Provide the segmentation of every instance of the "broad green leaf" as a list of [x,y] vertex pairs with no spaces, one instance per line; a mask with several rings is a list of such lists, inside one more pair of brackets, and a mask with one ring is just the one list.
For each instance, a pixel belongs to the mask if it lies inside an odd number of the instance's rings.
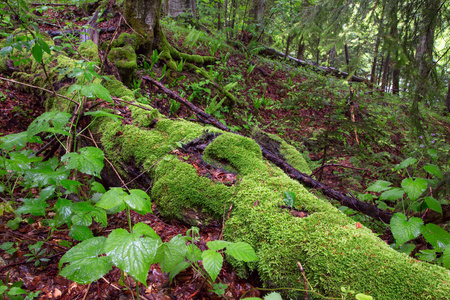
[[429,174],[435,175],[437,178],[443,179],[443,175],[441,170],[438,166],[431,164],[429,164],[423,167]]
[[442,214],[442,207],[440,202],[434,198],[429,196],[425,197],[425,202],[429,208],[433,210]]
[[107,256],[99,256],[105,253],[104,246],[106,241],[106,237],[96,237],[82,242],[69,250],[66,254],[64,254],[59,263],[59,268],[65,263],[70,263],[60,271],[59,275],[81,284],[87,284],[99,279],[112,269],[112,265],[111,258]]
[[45,214],[45,210],[48,206],[48,205],[45,200],[41,200],[37,198],[24,198],[23,200],[22,198],[23,205],[20,207],[15,211],[16,213],[27,214],[31,214],[34,216],[44,216]]
[[254,250],[250,244],[243,242],[236,242],[238,243],[233,243],[226,248],[226,253],[230,255],[236,259],[240,261],[250,262],[251,261],[255,261],[259,260]]
[[269,294],[264,297],[264,300],[282,300],[282,298],[280,294],[276,292],[273,292]]
[[401,183],[402,188],[404,189],[411,201],[414,201],[426,190],[427,186],[427,182],[425,179],[421,178],[415,178],[417,179],[409,178],[405,178]]
[[[72,204],[72,210],[76,215],[79,221],[83,219],[86,220],[84,225],[89,226],[92,222],[93,217],[97,222],[102,223],[103,227],[107,225],[107,218],[106,211],[101,208],[92,206],[92,204],[85,202],[77,202]],[[73,223],[75,224],[82,225],[76,222],[77,219],[72,218]]]
[[415,249],[415,245],[411,243],[406,243],[408,244],[404,244],[399,247],[398,251],[402,253],[405,253],[406,255],[410,255],[413,250]]
[[26,185],[30,187],[41,187],[53,184],[56,184],[65,179],[69,176],[69,170],[61,170],[55,171],[49,166],[34,168],[25,172],[25,177],[24,177]]
[[410,157],[403,161],[394,168],[397,171],[401,169],[403,169],[411,165],[416,163],[417,161],[417,159],[413,158]]
[[284,202],[286,205],[287,206],[291,208],[295,206],[296,199],[296,195],[293,192],[289,191],[285,191],[284,196]]
[[62,162],[67,162],[67,168],[72,169],[77,169],[81,172],[86,174],[95,176],[100,177],[100,173],[103,168],[104,155],[103,151],[95,147],[86,147],[80,149],[80,154],[74,152],[65,154],[61,159]]
[[169,279],[171,283],[172,281],[172,279],[182,271],[186,269],[191,266],[192,263],[190,262],[182,261],[171,270],[169,274]]
[[50,48],[48,44],[42,39],[38,39],[37,42],[44,52],[49,53],[47,54],[51,54]]
[[101,110],[97,111],[87,112],[83,115],[89,115],[96,118],[99,117],[107,117],[113,120],[114,121],[118,121],[121,119],[123,119],[123,117],[115,115],[105,111]]
[[83,184],[77,181],[68,179],[63,179],[65,180],[61,180],[60,185],[61,183],[62,187],[66,189],[66,194],[75,194],[78,192],[78,188],[79,186],[83,186]]
[[55,191],[56,187],[55,185],[52,185],[45,188],[40,191],[38,199],[41,200],[46,200],[53,196]]
[[223,258],[221,254],[215,251],[211,250],[204,250],[202,254],[202,260],[204,269],[205,269],[210,276],[213,282],[214,282],[218,275],[222,267],[223,263]]
[[394,201],[402,198],[405,193],[405,191],[401,188],[392,188],[392,189],[385,191],[380,195],[380,200],[383,200]]
[[450,269],[450,245],[447,245],[444,250],[443,253],[443,266],[448,269]]
[[91,98],[95,96],[95,92],[94,91],[91,87],[92,86],[87,86],[85,85],[81,87],[81,91],[82,95],[86,96],[87,98]]
[[377,180],[377,181],[366,189],[366,191],[377,192],[382,192],[391,188],[388,187],[393,183],[387,181],[381,180]]
[[93,182],[91,185],[91,191],[93,191],[104,194],[105,192],[106,194],[106,190],[102,184],[98,182]]
[[32,54],[35,60],[39,63],[43,62],[42,61],[43,52],[41,47],[37,44],[35,44],[32,48]]
[[97,97],[112,103],[112,101],[113,101],[109,91],[106,88],[99,84],[92,83],[90,86],[91,90],[94,92]]
[[141,190],[137,189],[134,189],[130,190],[130,195],[125,196],[124,199],[125,203],[132,209],[137,212],[141,214],[152,213],[150,198],[147,193]]
[[421,232],[421,228],[423,225],[423,220],[417,217],[413,217],[408,220],[404,214],[399,213],[395,213],[391,219],[390,224],[392,232],[398,246],[399,246],[406,242],[419,236]]
[[54,227],[58,227],[65,223],[69,226],[71,226],[71,217],[73,214],[72,207],[72,203],[71,201],[67,199],[59,198],[55,204],[54,208],[56,212],[56,216],[54,217],[54,221],[53,225]]
[[69,136],[70,134],[65,127],[71,116],[71,113],[62,112],[50,111],[52,112],[47,112],[36,118],[29,126],[27,130],[28,138],[42,132],[57,133]]
[[6,136],[0,137],[0,149],[2,149],[6,151],[12,151],[15,147],[15,150],[20,150],[24,148],[29,140],[28,136],[26,131],[14,134],[10,134]]
[[149,225],[140,222],[133,226],[133,233],[135,233],[139,235],[140,236],[145,236],[158,240],[162,243],[162,241],[158,234],[155,232],[153,228],[152,229]]
[[186,256],[187,260],[191,262],[195,262],[201,260],[202,251],[194,244],[189,244],[187,247],[187,251]]
[[81,213],[75,213],[71,218],[72,223],[73,225],[84,226],[89,227],[92,223],[92,217],[87,214]]
[[7,47],[3,47],[0,51],[0,56],[5,57],[11,53],[13,49],[12,46],[5,46]]
[[147,237],[142,237],[135,233],[130,233],[124,229],[115,229],[108,237],[105,246],[105,251],[109,257],[111,257],[113,263],[119,268],[130,275],[135,279],[147,286],[146,281],[150,266],[150,264],[154,262],[158,248],[161,244],[159,240]]
[[436,260],[437,255],[435,250],[420,250],[420,252],[415,255],[422,261],[430,262],[430,263]]
[[77,91],[81,89],[81,86],[77,84],[74,84],[70,86],[67,91],[69,93],[67,94],[71,94],[75,91]]
[[0,295],[3,295],[4,292],[7,291],[8,287],[3,285],[0,285]]
[[426,241],[431,244],[434,248],[442,249],[446,248],[446,246],[450,245],[450,235],[447,231],[435,224],[431,223],[429,223],[421,228],[421,232],[423,235]]
[[27,294],[27,291],[21,288],[17,287],[12,287],[8,292],[7,294],[10,296],[15,296],[25,294]]
[[122,188],[112,188],[104,194],[101,198],[99,202],[97,202],[96,206],[100,207],[106,210],[112,210],[112,209],[116,212],[124,210],[126,207],[126,205],[124,201],[125,196],[127,196],[126,192],[124,192]]
[[80,241],[84,241],[90,239],[94,237],[92,232],[89,228],[89,227],[81,225],[73,225],[70,231],[69,232],[69,236],[76,240]]
[[430,158],[431,157],[436,161],[438,157],[438,153],[437,150],[433,149],[428,149],[427,152],[429,156],[430,154]]
[[226,241],[220,240],[217,240],[213,241],[209,241],[208,240],[207,245],[210,250],[217,251],[221,250],[225,248],[231,244],[231,243]]
[[179,263],[185,261],[185,257],[187,253],[186,243],[184,238],[179,235],[173,237],[170,242],[165,242],[167,243],[162,244],[158,250],[158,260],[162,271],[168,273],[172,271]]
[[[23,174],[24,171],[32,169],[31,168],[31,164],[34,162],[38,162],[42,160],[42,157],[36,157],[29,152],[31,151],[27,151],[26,150],[18,152],[16,151],[9,153],[10,159],[5,159],[4,162],[7,171],[14,171],[18,173],[19,174]],[[0,157],[0,161],[4,158]]]

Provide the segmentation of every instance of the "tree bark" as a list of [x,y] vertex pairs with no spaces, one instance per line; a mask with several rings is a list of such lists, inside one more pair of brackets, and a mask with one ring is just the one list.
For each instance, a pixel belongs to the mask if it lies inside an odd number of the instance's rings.
[[304,46],[303,37],[303,33],[300,37],[298,45],[297,55],[297,59],[302,60],[304,60],[305,44]]

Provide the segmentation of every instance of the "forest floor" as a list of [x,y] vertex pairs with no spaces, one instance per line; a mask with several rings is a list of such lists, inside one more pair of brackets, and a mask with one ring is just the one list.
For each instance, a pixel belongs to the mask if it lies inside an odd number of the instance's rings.
[[[116,268],[95,283],[88,285],[80,285],[58,275],[58,261],[75,241],[69,237],[67,230],[55,231],[48,241],[49,229],[41,224],[44,219],[36,219],[30,224],[22,222],[17,230],[12,231],[7,225],[7,221],[14,219],[14,214],[4,213],[0,218],[0,244],[13,241],[17,250],[12,256],[2,251],[0,262],[0,277],[3,282],[23,281],[25,289],[29,291],[42,291],[39,299],[131,299],[137,296],[130,290],[125,289],[120,281],[120,270]],[[277,69],[272,65],[266,65],[257,56],[253,59],[261,70],[255,69],[249,73],[248,58],[237,49],[228,58],[226,68],[221,71],[225,77],[234,75],[227,70],[236,70],[240,72],[239,82],[248,87],[260,87],[252,91],[242,89],[237,96],[241,104],[229,113],[223,111],[219,114],[227,124],[241,129],[242,133],[249,135],[252,125],[257,125],[268,132],[280,135],[285,139],[295,145],[303,145],[313,134],[319,130],[337,130],[329,126],[329,112],[334,109],[330,106],[313,107],[307,106],[299,106],[294,109],[288,109],[276,104],[283,102],[289,95],[289,90],[284,84],[290,81],[300,84],[308,78],[295,76],[283,69]],[[308,154],[310,162],[315,166],[313,172],[320,181],[331,187],[345,193],[349,191],[364,191],[369,181],[373,181],[375,175],[368,169],[355,168],[351,162],[351,154],[340,152],[341,146],[320,149],[312,145]],[[0,80],[0,135],[25,131],[30,123],[44,111],[44,98],[34,91],[26,90],[19,86]],[[216,295],[210,291],[211,287],[196,273],[189,269],[179,274],[171,284],[168,275],[162,272],[159,265],[151,265],[147,288],[141,287],[140,299],[219,299]],[[255,275],[246,280],[240,279],[226,263],[217,280],[228,285],[226,296],[233,300],[244,296],[262,296],[260,292],[253,288],[262,286]],[[154,229],[163,241],[168,241],[177,234],[185,235],[189,227],[177,221],[164,220],[158,213],[157,207],[153,206],[153,214],[144,215],[132,214],[133,222],[144,222]],[[141,94],[153,99],[150,104],[168,117],[189,119],[193,113],[183,106],[175,112],[171,111],[171,104],[165,97],[153,97],[161,91],[139,79],[146,74],[146,70],[138,70],[136,81]],[[42,18],[52,23],[56,20],[71,20],[80,27],[86,21],[75,21],[82,17],[89,17],[85,10],[70,6],[59,9],[49,8]],[[218,239],[222,229],[222,223],[214,223],[202,228],[200,232],[201,238],[198,245],[202,250],[206,249],[206,242]],[[92,228],[95,235],[101,235],[117,228],[127,228],[127,219],[124,213],[109,217],[107,228],[96,227]],[[44,257],[49,258],[48,262],[36,263],[36,260],[29,261],[25,255],[30,253],[28,246],[44,239]],[[188,94],[194,91],[186,88],[187,83],[201,80],[198,75],[183,71],[177,75],[186,77],[179,85],[172,85],[170,89]],[[186,46],[182,37],[171,31],[166,31],[167,39],[182,51],[193,52],[192,47]],[[396,147],[379,149],[397,155],[401,152],[402,143],[400,136],[393,134],[391,139]],[[120,14],[116,13],[113,18],[99,23],[100,29],[119,26]],[[253,93],[271,100],[271,105],[264,105],[256,109],[252,101]],[[200,98],[212,95],[216,92],[207,92],[207,82],[203,87],[203,95],[193,100],[202,110],[208,104]],[[349,133],[346,139],[338,142],[347,145],[357,145],[358,139],[353,133]],[[335,163],[322,168],[319,160],[325,155],[335,158]],[[207,44],[194,50],[196,54],[209,55]],[[114,33],[105,33],[100,36],[100,42],[109,41],[114,37]],[[41,26],[40,31],[58,30],[46,23]],[[207,172],[200,163],[190,162],[198,167],[199,172]],[[119,32],[131,32],[123,22]],[[230,179],[215,173],[215,178],[225,181]],[[356,115],[356,121],[365,115],[362,109]],[[19,199],[25,196],[18,191],[12,197]],[[77,179],[85,183],[89,178],[85,176]],[[125,283],[134,290],[135,282]],[[29,145],[34,151],[42,145]],[[357,182],[349,181],[349,177],[358,177]],[[170,84],[163,78],[163,84]],[[8,73],[0,76],[7,77]]]

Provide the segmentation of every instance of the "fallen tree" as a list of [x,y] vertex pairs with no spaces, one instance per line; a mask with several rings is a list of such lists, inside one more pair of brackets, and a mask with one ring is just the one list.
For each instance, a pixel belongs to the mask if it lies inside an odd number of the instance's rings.
[[[302,263],[307,278],[313,289],[325,296],[332,297],[340,296],[342,286],[371,295],[378,299],[446,299],[450,293],[450,273],[447,269],[421,262],[393,250],[365,227],[361,227],[330,204],[319,199],[273,164],[264,159],[262,149],[254,140],[208,126],[182,120],[170,120],[149,106],[138,107],[130,106],[127,110],[131,111],[132,124],[124,124],[105,118],[97,120],[94,125],[94,140],[102,147],[106,156],[125,181],[147,190],[163,216],[182,220],[198,226],[204,226],[213,219],[221,219],[226,209],[232,204],[233,208],[224,228],[224,240],[249,242],[256,250],[260,261],[244,265],[230,260],[243,276],[254,270],[258,271],[264,286],[276,288],[286,287],[290,297],[298,297],[305,286],[297,280],[303,276],[296,262]],[[196,148],[207,166],[228,175],[229,183],[199,175],[197,168],[181,156],[179,147],[195,140],[199,141]],[[134,94],[119,82],[113,79],[102,83],[114,97],[134,101]],[[280,149],[291,152],[286,156],[288,164],[305,173],[311,172],[300,154],[283,144]],[[121,186],[122,182],[109,166],[102,174],[102,179],[114,186]],[[286,208],[283,198],[286,191],[296,195],[295,210]],[[95,45],[91,44],[81,48],[85,56],[98,61]],[[216,133],[207,139],[207,133]],[[58,108],[50,102],[49,107]],[[68,103],[62,107],[71,107]]]

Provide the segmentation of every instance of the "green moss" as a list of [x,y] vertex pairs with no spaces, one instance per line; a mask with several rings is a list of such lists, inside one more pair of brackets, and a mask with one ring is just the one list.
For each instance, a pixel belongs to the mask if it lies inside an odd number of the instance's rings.
[[118,70],[121,80],[125,86],[131,86],[133,82],[133,78],[134,78],[137,67],[137,57],[133,47],[130,45],[126,45],[122,47],[118,47],[111,49],[108,55],[108,59],[115,64]]
[[110,94],[114,97],[122,98],[124,100],[129,101],[133,101],[135,100],[134,93],[125,86],[122,82],[117,80],[112,76],[109,76],[110,80],[106,80],[102,82],[102,85],[109,90]]
[[230,201],[232,195],[233,189],[220,183],[214,183],[208,178],[198,176],[195,168],[191,165],[180,161],[177,157],[172,156],[168,156],[157,167],[154,174],[155,182],[152,191],[152,199],[155,199],[158,206],[162,208],[161,211],[165,217],[181,219],[185,219],[183,216],[186,210],[193,208],[199,210],[203,210],[203,212],[211,215],[216,219],[221,219],[224,210],[224,206]]
[[81,43],[78,48],[79,53],[84,57],[92,61],[94,61],[99,62],[100,60],[98,53],[98,48],[97,46],[92,40],[88,40],[88,41]]

